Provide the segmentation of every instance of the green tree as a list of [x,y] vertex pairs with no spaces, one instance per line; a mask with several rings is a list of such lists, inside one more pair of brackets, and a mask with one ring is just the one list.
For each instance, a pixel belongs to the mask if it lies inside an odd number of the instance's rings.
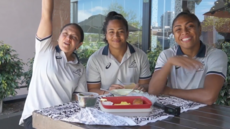
[[140,24],[138,20],[137,21],[137,17],[135,13],[136,12],[130,11],[132,10],[126,11],[123,6],[116,2],[115,3],[111,3],[108,8],[109,9],[104,11],[104,15],[106,15],[109,13],[107,12],[114,11],[115,11],[123,15],[126,19],[130,25],[131,25],[137,28],[140,28]]

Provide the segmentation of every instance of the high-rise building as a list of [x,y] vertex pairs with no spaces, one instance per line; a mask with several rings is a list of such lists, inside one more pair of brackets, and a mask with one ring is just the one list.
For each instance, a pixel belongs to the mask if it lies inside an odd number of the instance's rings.
[[173,19],[174,17],[174,12],[168,11],[164,13],[161,17],[161,27],[164,28],[166,27],[164,26],[169,26],[171,29]]

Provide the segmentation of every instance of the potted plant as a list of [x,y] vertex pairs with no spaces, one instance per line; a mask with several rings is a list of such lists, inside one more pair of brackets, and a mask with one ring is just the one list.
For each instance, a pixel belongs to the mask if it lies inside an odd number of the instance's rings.
[[76,51],[77,54],[80,59],[81,63],[85,66],[86,66],[88,59],[97,49],[89,49],[85,48],[87,49],[83,49]]
[[148,51],[147,54],[150,65],[150,70],[153,74],[155,67],[159,54],[161,53],[162,49],[161,45],[158,43],[157,44],[156,49],[155,47],[153,51]]
[[225,83],[220,92],[218,98],[216,102],[216,104],[221,105],[228,105],[229,107],[230,103],[230,42],[223,42],[225,43],[221,43],[219,46],[219,48],[223,50],[227,55],[228,59],[227,71]]
[[16,90],[14,89],[18,87],[18,82],[19,82],[21,77],[23,74],[23,66],[24,64],[21,59],[18,58],[18,54],[16,54],[16,51],[10,46],[1,42],[0,43],[0,112],[2,112],[2,100],[7,97],[16,95]]
[[30,59],[29,60],[26,64],[28,66],[28,70],[27,71],[23,73],[23,78],[21,84],[25,84],[29,89],[29,85],[32,77],[33,67],[34,57]]

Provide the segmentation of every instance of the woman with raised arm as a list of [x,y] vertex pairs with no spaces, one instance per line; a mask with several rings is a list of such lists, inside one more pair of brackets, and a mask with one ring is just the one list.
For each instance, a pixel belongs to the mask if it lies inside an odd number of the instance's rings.
[[201,26],[200,22],[196,16],[187,10],[185,10],[176,16],[173,22],[172,27],[173,32],[175,40],[178,45],[172,48],[162,51],[158,58],[155,69],[155,71],[150,82],[149,90],[149,94],[159,95],[162,94],[174,96],[185,99],[210,105],[215,102],[222,87],[226,76],[227,68],[227,62],[228,60],[226,54],[222,51],[205,44],[200,40],[201,32]]
[[93,54],[89,59],[87,63],[86,74],[87,72],[87,82],[88,88],[90,92],[96,92],[100,94],[104,94],[109,93],[105,90],[121,89],[124,88],[121,83],[132,83],[141,84],[137,86],[140,90],[147,91],[149,81],[151,77],[151,73],[149,67],[149,63],[146,55],[143,51],[128,43],[127,41],[129,34],[128,28],[128,24],[125,18],[120,14],[116,12],[112,11],[113,12],[109,12],[105,19],[102,31],[103,30],[105,37],[104,41],[109,44],[108,45],[100,49]]
[[73,92],[75,91],[80,92],[86,92],[87,90],[85,72],[84,66],[80,63],[78,58],[74,51],[79,48],[82,44],[84,38],[83,31],[80,26],[76,24],[70,23],[66,25],[61,29],[61,33],[58,39],[58,44],[56,47],[52,45],[51,41],[52,37],[52,26],[53,0],[42,0],[42,11],[41,20],[37,31],[35,47],[35,54],[32,77],[27,98],[25,103],[23,112],[20,121],[20,125],[24,124],[25,129],[32,129],[32,112],[39,109],[61,104],[66,103],[71,101]]

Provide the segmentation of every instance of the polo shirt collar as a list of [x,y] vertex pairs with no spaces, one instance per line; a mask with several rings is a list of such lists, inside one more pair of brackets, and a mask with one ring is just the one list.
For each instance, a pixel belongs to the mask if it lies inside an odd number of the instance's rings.
[[[108,55],[109,51],[109,44],[105,46],[102,52],[102,55]],[[133,46],[128,43],[127,44],[127,45],[129,48],[131,54],[135,53],[135,50]]]
[[[75,56],[76,57],[75,61],[72,61],[78,64],[80,63],[79,57],[78,57],[77,53],[73,52],[73,53]],[[55,48],[58,53],[62,52],[61,51],[60,47],[59,46],[58,44]]]
[[58,53],[62,52],[61,51],[61,50],[59,46],[58,44],[55,48]]
[[[201,45],[197,55],[195,56],[198,57],[205,57],[206,50],[206,46],[204,45],[202,41],[200,41],[200,43]],[[178,44],[178,47],[176,55],[184,55],[184,53],[182,51],[180,46]]]

